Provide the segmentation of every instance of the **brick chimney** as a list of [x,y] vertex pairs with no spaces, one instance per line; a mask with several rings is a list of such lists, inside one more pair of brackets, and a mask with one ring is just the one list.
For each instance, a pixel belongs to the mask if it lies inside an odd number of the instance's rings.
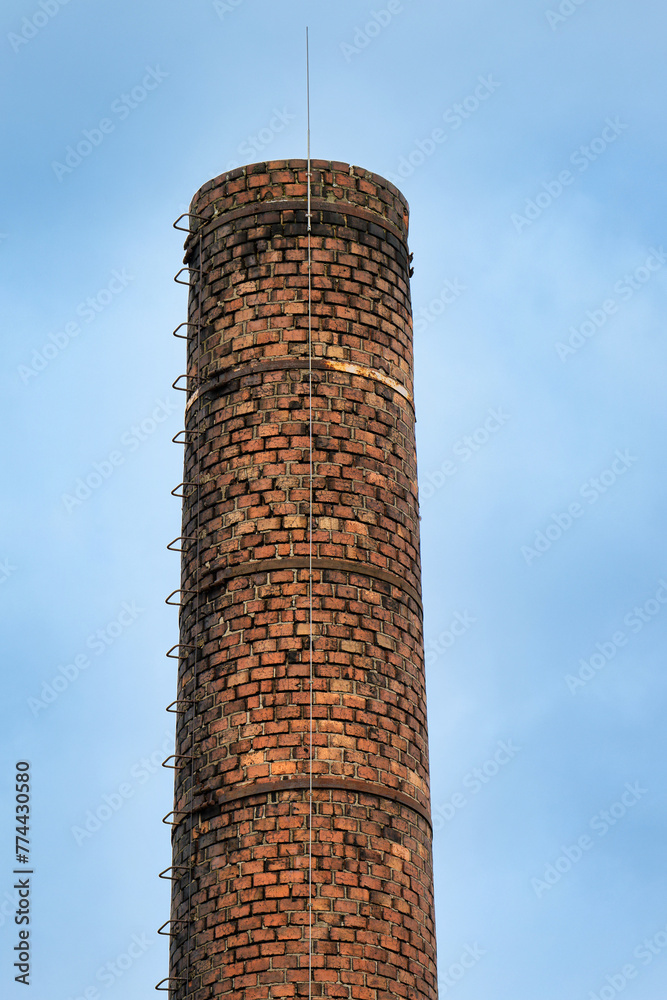
[[427,731],[422,621],[407,202],[391,182],[360,168],[337,162],[312,160],[311,297],[312,308],[310,353],[306,160],[263,162],[228,172],[203,185],[192,201],[182,280],[190,284],[188,320],[176,334],[187,337],[187,374],[174,384],[186,390],[184,482],[174,492],[183,497],[181,589],[171,599],[180,605],[180,643],[170,652],[178,661],[174,812],[165,819],[172,824],[173,866],[165,872],[173,886],[170,973],[160,986],[177,1000],[273,1000],[308,996],[362,1000],[437,998]]

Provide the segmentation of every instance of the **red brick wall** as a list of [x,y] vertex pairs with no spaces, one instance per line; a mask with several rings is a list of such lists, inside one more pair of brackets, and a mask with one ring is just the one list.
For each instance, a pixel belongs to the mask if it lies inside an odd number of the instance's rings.
[[[309,425],[306,162],[295,160],[257,164],[227,173],[204,185],[194,198],[185,261],[193,270],[189,305],[188,382],[184,486],[181,636],[173,865],[192,866],[173,882],[171,969],[175,997],[260,999],[308,996],[309,613],[308,606]],[[436,998],[435,946],[412,371],[412,341],[406,201],[395,187],[378,176],[347,164],[312,161],[312,259],[314,478],[313,536],[314,702],[313,773],[313,996],[372,1000]]]

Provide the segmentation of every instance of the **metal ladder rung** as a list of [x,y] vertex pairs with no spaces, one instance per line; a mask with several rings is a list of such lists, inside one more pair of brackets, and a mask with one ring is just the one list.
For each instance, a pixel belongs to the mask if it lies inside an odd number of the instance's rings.
[[203,225],[207,220],[203,217],[195,213],[186,212],[181,214],[175,221],[173,224],[173,228],[187,233],[193,236],[197,231],[177,225],[183,218],[193,218],[199,221]]
[[184,590],[179,589],[172,591],[165,600],[165,603],[172,606],[184,607],[187,602],[183,602],[181,601],[177,602],[171,601],[172,597],[177,594],[190,594],[197,595],[199,591],[191,590]]
[[174,655],[173,650],[177,649],[181,647],[186,649],[195,650],[197,647],[194,645],[182,643],[178,643],[173,646],[170,649],[165,655],[170,658],[179,659],[181,658],[181,654]]
[[[163,979],[155,986],[155,990],[168,992],[179,987],[170,984],[180,984],[188,982],[184,977],[167,977]],[[167,983],[167,986],[163,986],[162,983]]]
[[166,873],[171,871],[176,872],[180,871],[183,872],[188,872],[192,871],[193,866],[181,866],[173,865],[166,868],[158,874],[159,878],[167,880],[177,880],[183,876],[179,875],[167,875]]
[[188,481],[181,481],[175,488],[170,491],[172,496],[179,498],[187,499],[191,494],[186,494],[182,491],[181,493],[177,492],[181,487],[194,487],[198,489],[200,484],[198,482]]
[[167,768],[174,769],[176,770],[181,765],[177,764],[170,764],[166,762],[173,760],[196,760],[198,755],[185,755],[171,754],[162,762],[161,766]]
[[166,825],[177,826],[183,819],[174,820],[170,820],[169,817],[179,815],[182,817],[187,817],[188,813],[183,811],[173,810],[168,813],[162,818],[162,822]]
[[191,540],[196,541],[198,536],[178,536],[171,541],[166,546],[167,550],[175,552],[182,552],[186,550],[183,547],[179,548],[174,548],[174,543],[180,540]]

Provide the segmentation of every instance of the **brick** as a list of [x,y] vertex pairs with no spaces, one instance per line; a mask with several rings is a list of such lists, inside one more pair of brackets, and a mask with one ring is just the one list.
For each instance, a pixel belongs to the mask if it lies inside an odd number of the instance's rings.
[[[419,541],[413,408],[404,395],[374,376],[377,371],[412,391],[412,325],[407,253],[407,203],[396,187],[364,169],[337,162],[313,161],[313,198],[327,207],[314,209],[312,234],[313,606],[313,757],[310,761],[309,498],[310,494],[307,239],[305,209],[281,208],[281,200],[306,200],[306,162],[295,160],[254,164],[212,179],[194,196],[193,211],[206,217],[205,236],[187,236],[186,261],[195,268],[201,250],[205,272],[203,289],[193,283],[187,318],[202,329],[187,342],[187,372],[206,379],[198,396],[191,400],[184,426],[194,433],[184,449],[184,480],[193,483],[184,502],[181,534],[200,539],[183,547],[181,589],[193,591],[180,614],[180,640],[187,653],[178,662],[177,753],[195,756],[195,764],[175,771],[175,808],[189,815],[173,828],[174,865],[193,863],[191,873],[173,882],[172,916],[190,920],[190,996],[263,1000],[308,996],[308,790],[286,784],[313,774],[313,996],[362,1000],[434,1000],[437,995],[430,826],[423,815],[429,803]],[[184,975],[186,935],[174,933],[171,940],[170,976]],[[316,787],[319,779],[374,782],[374,788]],[[391,796],[399,789],[420,804],[415,809]],[[318,560],[346,560],[353,565],[323,568]],[[276,559],[301,559],[302,565],[275,568]],[[269,792],[247,788],[268,781],[279,783]]]

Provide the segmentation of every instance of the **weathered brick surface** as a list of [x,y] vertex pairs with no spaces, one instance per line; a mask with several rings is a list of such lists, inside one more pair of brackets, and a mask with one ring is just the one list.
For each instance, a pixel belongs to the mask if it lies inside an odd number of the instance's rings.
[[[306,161],[275,161],[233,171],[204,185],[193,201],[192,233],[186,241],[186,263],[192,268],[184,481],[182,582],[181,647],[173,864],[189,867],[174,882],[170,976],[183,981],[173,996],[257,1000],[308,996],[308,904],[310,725],[308,557],[309,553],[309,416]],[[313,642],[313,996],[375,1000],[437,997],[420,579],[418,508],[412,392],[412,335],[407,246],[407,206],[400,192],[382,178],[346,164],[314,161],[312,194]]]

